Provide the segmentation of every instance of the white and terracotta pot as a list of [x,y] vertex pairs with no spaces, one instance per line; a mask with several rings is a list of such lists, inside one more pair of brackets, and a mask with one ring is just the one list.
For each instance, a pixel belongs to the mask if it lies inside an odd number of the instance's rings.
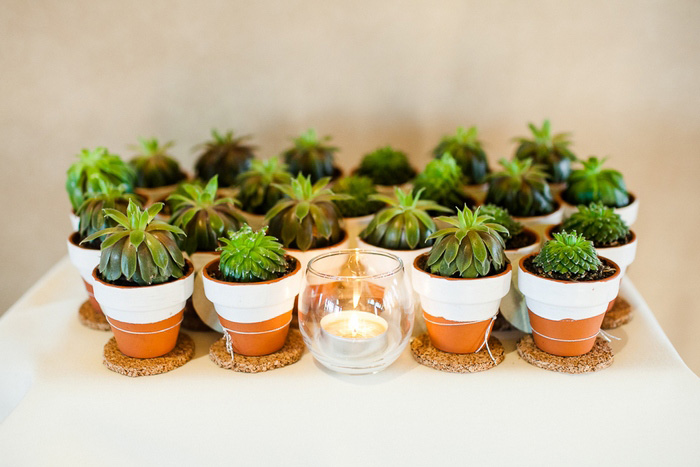
[[321,248],[316,248],[304,251],[291,248],[285,248],[286,252],[300,261],[302,272],[305,272],[308,264],[311,259],[322,254],[337,250],[347,249],[349,246],[349,237],[346,231],[343,231],[343,238],[337,243],[333,245]]
[[266,355],[277,351],[284,345],[292,318],[292,313],[296,299],[301,287],[303,274],[300,261],[292,257],[294,264],[293,271],[280,278],[263,282],[243,283],[229,282],[216,279],[215,274],[219,267],[219,258],[207,263],[202,272],[206,296],[214,305],[223,329],[229,335],[234,353],[250,356]]
[[344,224],[349,240],[349,248],[357,248],[358,246],[359,235],[370,223],[375,216],[375,214],[371,214],[366,216],[352,217],[344,218]]
[[[620,216],[624,223],[628,226],[632,226],[638,217],[639,205],[639,200],[633,193],[629,193],[630,199],[630,203],[626,206],[618,208],[613,208],[613,211]],[[558,199],[561,203],[564,209],[563,219],[566,219],[574,213],[578,211],[578,205],[574,205],[569,203],[563,199],[562,193],[560,193]]]
[[223,329],[212,302],[208,300],[205,294],[203,282],[202,271],[205,265],[220,256],[219,252],[196,252],[187,256],[192,262],[195,270],[195,274],[193,292],[191,300],[194,310],[201,320],[208,326],[215,331],[223,333]]
[[[512,274],[511,279],[511,287],[508,293],[501,301],[500,308],[501,313],[508,322],[517,329],[530,334],[531,330],[525,298],[518,288],[518,274]],[[541,237],[533,230],[526,227],[524,230],[531,236],[532,242],[528,245],[517,249],[505,250],[506,255],[511,264],[517,267],[521,258],[531,253],[539,251],[541,244]]]
[[564,211],[562,204],[557,201],[554,201],[555,210],[549,214],[537,216],[518,217],[514,216],[512,218],[521,223],[525,226],[535,231],[543,238],[545,229],[549,226],[561,223],[563,219]]
[[68,238],[67,244],[69,257],[71,262],[79,272],[88,295],[88,299],[94,311],[101,313],[101,309],[94,296],[93,288],[94,282],[92,274],[93,270],[99,265],[101,250],[80,246],[79,241],[79,236],[78,232],[74,232]]
[[169,282],[146,286],[124,286],[111,284],[100,279],[98,269],[94,269],[92,275],[94,282],[94,294],[112,329],[119,349],[125,355],[137,358],[151,358],[161,356],[169,352],[175,347],[186,303],[192,294],[194,281],[194,268],[191,262],[186,261],[186,274],[182,278]]
[[582,355],[590,351],[595,343],[603,318],[611,303],[616,297],[619,290],[621,275],[620,267],[611,260],[600,258],[616,269],[615,274],[603,280],[572,282],[541,277],[525,268],[524,263],[536,253],[522,257],[519,263],[518,278],[520,291],[525,295],[535,344],[543,351],[557,356],[575,356]]

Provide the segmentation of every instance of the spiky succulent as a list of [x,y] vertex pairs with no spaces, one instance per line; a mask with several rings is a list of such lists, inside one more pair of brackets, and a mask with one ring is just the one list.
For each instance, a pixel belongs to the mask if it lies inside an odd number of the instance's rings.
[[516,142],[520,143],[515,154],[516,158],[522,160],[530,158],[538,164],[542,165],[547,175],[547,180],[554,183],[566,182],[571,172],[571,162],[577,159],[575,156],[568,148],[571,143],[569,133],[562,133],[551,135],[550,120],[545,120],[541,128],[538,129],[534,124],[530,123],[528,126],[532,133],[532,138],[527,138],[521,137],[515,138]]
[[481,214],[489,216],[494,220],[492,221],[506,227],[507,232],[502,232],[504,240],[514,237],[523,232],[524,226],[519,222],[513,219],[510,215],[507,210],[492,204],[488,204],[481,206]]
[[356,171],[356,175],[366,176],[372,179],[375,184],[384,186],[399,185],[406,183],[415,177],[416,172],[410,164],[406,153],[395,149],[390,146],[385,146],[365,155]]
[[142,210],[131,199],[126,214],[114,209],[105,209],[104,214],[115,221],[117,225],[97,232],[84,239],[82,243],[87,243],[103,236],[107,236],[102,242],[100,260],[98,270],[104,280],[113,283],[119,281],[142,286],[161,283],[182,277],[184,273],[185,260],[174,236],[184,235],[183,231],[176,227],[154,219],[164,203],[155,203],[146,210]]
[[209,180],[214,176],[218,174],[221,186],[229,186],[234,185],[238,174],[248,169],[254,156],[254,147],[244,143],[250,136],[234,137],[234,131],[229,131],[224,134],[212,129],[212,140],[203,144],[204,150],[199,157],[195,165],[196,176],[203,180]]
[[310,129],[297,138],[293,140],[294,146],[283,153],[284,160],[288,164],[289,170],[293,175],[303,174],[310,177],[312,184],[325,177],[333,177],[337,174],[338,170],[334,165],[334,156],[338,149],[326,144],[331,138],[327,136],[320,139],[314,129]]
[[138,155],[130,161],[130,165],[135,169],[136,175],[135,187],[152,188],[166,186],[175,184],[185,179],[186,175],[180,168],[178,162],[169,155],[168,150],[175,144],[171,141],[161,145],[156,138],[149,139],[139,138],[139,143],[131,148],[138,150]]
[[475,125],[466,130],[464,127],[459,127],[454,135],[444,136],[433,152],[435,157],[440,157],[447,152],[454,157],[462,172],[465,184],[481,184],[485,182],[490,169],[488,163],[487,157],[478,138],[478,131]]
[[458,209],[456,216],[438,218],[452,226],[440,230],[429,237],[436,240],[426,261],[426,267],[431,273],[445,277],[477,278],[502,272],[508,262],[504,252],[505,244],[502,235],[507,234],[507,229],[502,225],[494,222],[492,217],[481,213],[480,208],[476,208],[473,213],[466,204],[462,210]]
[[[103,209],[113,209],[125,214],[131,200],[138,206],[142,207],[137,195],[130,193],[124,193],[124,185],[118,187],[106,186],[103,181],[99,181],[105,186],[102,186],[99,193],[93,195],[85,200],[75,213],[79,218],[79,226],[78,230],[80,239],[83,239],[97,232],[116,225],[116,222],[111,218],[105,215]],[[102,244],[101,237],[87,243],[89,247],[97,248]]]
[[179,242],[180,247],[189,254],[199,251],[214,251],[219,245],[217,240],[229,230],[237,230],[246,223],[243,217],[234,208],[236,201],[228,197],[217,199],[218,177],[214,176],[203,189],[198,184],[182,184],[183,194],[175,193],[169,196],[168,201],[173,201],[177,203],[177,210],[173,212],[170,223],[182,229],[188,235]]
[[566,276],[574,280],[584,277],[588,272],[598,270],[602,264],[595,250],[593,243],[576,232],[563,232],[553,234],[553,239],[546,242],[539,253],[534,258],[533,263],[548,274],[554,273]]
[[247,212],[260,215],[264,214],[272,208],[284,195],[274,184],[286,184],[290,183],[292,176],[287,170],[287,165],[283,163],[277,157],[273,157],[265,161],[259,160],[253,160],[250,168],[238,176],[236,183],[239,188],[238,199],[241,203],[242,209]]
[[290,184],[274,184],[287,196],[275,205],[267,214],[265,219],[269,222],[269,232],[281,241],[286,248],[298,249],[304,251],[314,248],[326,247],[340,242],[345,234],[341,226],[340,221],[342,216],[333,201],[351,199],[348,195],[336,194],[327,187],[331,179],[327,177],[322,178],[312,185],[310,177],[299,174],[292,179]]
[[490,176],[489,186],[485,202],[505,208],[512,216],[523,217],[545,215],[554,211],[554,201],[543,171],[541,165],[533,165],[532,159],[516,160],[508,161],[502,158],[499,162],[503,167],[503,171],[495,173]]
[[78,155],[79,160],[68,169],[66,187],[73,210],[77,210],[86,198],[93,194],[99,193],[102,186],[113,186],[124,185],[126,192],[133,192],[135,177],[134,170],[117,155],[110,153],[105,147],[99,147],[93,150],[83,149]]
[[334,184],[333,189],[334,193],[350,195],[351,199],[334,201],[344,218],[345,217],[358,217],[373,214],[383,207],[383,202],[369,199],[372,195],[377,194],[377,190],[371,178],[363,176],[352,175],[339,180]]
[[568,180],[568,186],[563,195],[564,199],[572,204],[588,204],[592,202],[600,202],[609,207],[622,207],[628,205],[631,200],[621,173],[615,169],[602,169],[607,158],[599,159],[593,155],[586,161],[582,161],[583,168],[574,170]]
[[587,240],[591,240],[596,247],[605,247],[625,240],[629,233],[629,229],[619,215],[614,212],[612,208],[608,208],[600,203],[592,203],[588,206],[582,205],[578,206],[578,211],[574,213],[566,220],[562,223],[562,229],[568,231],[575,231],[581,233]]
[[453,213],[458,208],[466,204],[471,206],[475,205],[475,201],[463,191],[463,175],[459,166],[453,156],[449,153],[444,153],[438,158],[434,159],[428,163],[424,170],[413,181],[414,189],[424,189],[423,197],[450,209]]
[[219,264],[219,269],[225,281],[233,282],[256,282],[272,280],[281,277],[287,269],[287,262],[284,249],[275,237],[266,235],[267,226],[258,231],[253,231],[250,226],[246,225],[237,231],[228,231],[228,237],[220,237],[221,246],[216,250],[221,252]]
[[421,199],[423,189],[405,192],[396,186],[395,191],[395,198],[383,195],[373,195],[369,198],[384,203],[388,206],[378,212],[367,227],[360,233],[360,237],[367,243],[383,248],[401,250],[412,250],[429,247],[434,242],[429,237],[437,230],[435,222],[427,212],[449,212],[450,210],[432,201]]

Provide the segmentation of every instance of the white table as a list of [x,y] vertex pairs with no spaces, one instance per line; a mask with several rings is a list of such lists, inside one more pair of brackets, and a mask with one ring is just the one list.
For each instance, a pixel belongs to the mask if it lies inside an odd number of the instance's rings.
[[348,377],[323,370],[307,351],[299,363],[262,374],[243,374],[221,369],[208,360],[208,348],[220,335],[189,332],[197,344],[195,358],[185,366],[160,376],[129,378],[109,371],[102,363],[102,349],[111,333],[86,329],[77,321],[77,309],[86,297],[78,275],[66,258],[61,260],[0,319],[0,461],[0,465],[336,465],[430,465],[537,464],[700,465],[700,382],[682,361],[631,282],[623,282],[622,293],[636,310],[632,323],[611,332],[623,340],[613,343],[615,363],[603,372],[583,375],[564,375],[532,367],[519,358],[514,345],[520,333],[498,333],[508,352],[504,362],[490,371],[474,374],[444,374],[416,363],[407,349],[392,367],[376,375]]

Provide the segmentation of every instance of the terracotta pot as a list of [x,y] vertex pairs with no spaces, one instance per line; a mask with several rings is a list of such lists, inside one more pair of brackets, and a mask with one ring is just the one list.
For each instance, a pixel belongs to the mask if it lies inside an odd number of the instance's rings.
[[563,219],[564,210],[562,205],[558,201],[554,201],[555,209],[552,213],[544,215],[537,216],[519,217],[513,216],[514,219],[519,222],[537,232],[540,236],[544,236],[544,231],[548,226],[561,223]]
[[152,358],[166,354],[175,347],[186,302],[192,294],[194,279],[194,268],[191,262],[186,262],[186,273],[182,278],[166,283],[147,286],[123,286],[111,284],[100,279],[98,269],[93,269],[94,290],[96,298],[108,320],[116,339],[120,351],[128,356],[139,358]]
[[429,273],[420,267],[429,254],[424,253],[413,261],[413,287],[419,296],[424,318],[431,341],[436,348],[450,353],[472,353],[478,351],[487,341],[502,298],[506,295],[510,287],[512,267],[509,263],[504,271],[496,275],[471,279],[447,278]]
[[592,349],[599,331],[604,315],[610,304],[618,294],[621,276],[620,267],[612,261],[604,258],[616,271],[614,275],[603,280],[575,282],[543,278],[525,269],[524,262],[536,253],[532,254],[522,257],[519,263],[518,278],[520,291],[525,295],[535,343],[540,349],[551,354],[561,356],[572,356],[583,355]]
[[101,309],[94,296],[93,287],[94,282],[92,274],[93,270],[97,267],[100,261],[100,249],[95,249],[83,247],[79,245],[79,236],[78,232],[74,232],[69,236],[67,241],[69,258],[80,274],[86,289],[88,295],[88,299],[93,309],[97,312],[101,312]]
[[[626,206],[618,208],[613,208],[614,212],[620,216],[627,226],[632,226],[638,217],[639,205],[639,200],[634,194],[630,192],[630,203]],[[573,213],[578,211],[578,205],[573,205],[564,200],[561,192],[556,199],[562,204],[564,211],[563,219],[570,217]],[[556,224],[560,223],[561,222],[556,222]]]
[[305,272],[309,261],[313,258],[322,254],[337,250],[347,249],[349,244],[349,236],[345,230],[343,233],[343,238],[337,243],[328,247],[311,249],[306,251],[290,248],[285,248],[286,252],[301,262],[301,270]]
[[344,218],[344,225],[348,235],[349,241],[348,248],[357,248],[359,235],[370,223],[376,214],[371,214],[366,216],[352,217]]
[[207,298],[213,302],[223,328],[229,334],[234,352],[248,356],[257,356],[270,354],[280,349],[284,344],[290,326],[295,299],[300,290],[303,276],[300,261],[292,257],[295,265],[292,271],[283,277],[269,281],[246,283],[229,282],[216,279],[213,274],[219,269],[219,258],[212,260],[202,270],[204,288]]
[[213,304],[206,296],[203,282],[202,271],[206,264],[220,257],[220,252],[196,252],[191,255],[186,256],[192,261],[195,271],[194,284],[192,298],[192,305],[196,313],[203,322],[212,329],[218,332],[224,332],[220,321]]
[[[508,322],[517,329],[523,332],[530,333],[532,332],[530,325],[528,313],[524,295],[520,291],[518,285],[518,274],[512,274],[511,281],[511,287],[507,294],[502,300],[500,306],[501,313]],[[505,250],[505,254],[512,265],[517,265],[522,257],[534,252],[539,251],[541,244],[541,237],[533,230],[525,227],[525,231],[531,236],[531,243],[523,248],[515,249]]]

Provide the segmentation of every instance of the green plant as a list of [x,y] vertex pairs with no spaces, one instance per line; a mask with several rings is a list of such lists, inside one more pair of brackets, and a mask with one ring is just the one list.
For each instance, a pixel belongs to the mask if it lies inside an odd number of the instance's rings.
[[333,189],[334,193],[350,195],[351,199],[334,201],[344,218],[345,217],[358,217],[373,214],[383,207],[383,203],[379,201],[371,200],[370,197],[378,192],[371,178],[363,176],[354,175],[340,179],[334,184]]
[[472,206],[475,205],[475,201],[463,191],[463,176],[461,170],[453,156],[449,153],[444,153],[438,158],[434,159],[428,163],[424,170],[413,181],[414,189],[418,190],[423,189],[425,199],[434,201],[442,206],[449,208],[451,212],[465,203]]
[[78,155],[79,160],[70,166],[67,172],[66,188],[73,210],[77,210],[87,197],[100,192],[102,186],[117,186],[123,184],[127,192],[133,192],[135,175],[134,171],[129,165],[125,164],[119,156],[111,153],[104,147],[99,147],[93,150],[83,149]]
[[615,169],[602,169],[607,157],[601,160],[596,157],[592,156],[586,161],[582,161],[583,168],[574,170],[568,180],[568,186],[563,195],[565,200],[572,204],[588,204],[592,202],[600,202],[609,207],[622,207],[628,205],[631,200],[621,173]]
[[130,164],[135,170],[136,175],[135,186],[140,187],[151,188],[172,185],[177,183],[186,178],[185,174],[180,168],[178,162],[169,155],[168,150],[175,144],[171,141],[161,145],[155,137],[151,139],[139,138],[139,144],[131,147],[138,151],[138,155],[131,160]]
[[85,238],[82,243],[88,243],[100,237],[107,236],[102,242],[100,260],[98,269],[103,279],[109,282],[123,281],[141,286],[161,283],[182,277],[184,272],[185,260],[176,242],[175,235],[184,235],[183,231],[176,227],[154,219],[163,206],[163,203],[155,203],[146,210],[142,210],[131,199],[126,214],[114,209],[105,209],[104,214],[116,222],[116,226],[104,229]]
[[579,232],[588,240],[592,241],[596,247],[604,247],[613,245],[624,241],[629,234],[629,229],[619,215],[614,212],[612,208],[608,208],[600,203],[592,203],[588,206],[582,205],[578,206],[578,211],[574,213],[566,220],[562,223],[562,230]]
[[459,127],[454,135],[444,136],[433,152],[435,157],[440,157],[447,152],[454,157],[461,170],[466,184],[480,184],[485,182],[487,176],[490,171],[488,163],[487,157],[478,138],[478,131],[475,125],[466,130],[464,127]]
[[518,217],[535,216],[548,214],[554,211],[554,201],[541,166],[532,164],[532,159],[508,161],[502,158],[499,162],[505,170],[490,175],[490,181],[485,203],[493,204],[507,209],[510,214]]
[[506,228],[507,232],[500,232],[505,240],[515,237],[523,232],[524,226],[519,222],[512,218],[506,209],[500,207],[492,204],[487,204],[480,207],[481,214],[491,217],[495,223],[502,225]]
[[569,139],[570,133],[551,134],[550,121],[545,120],[540,130],[532,122],[528,126],[532,133],[532,139],[520,137],[514,139],[520,143],[516,151],[515,157],[520,160],[524,160],[529,158],[534,159],[535,163],[543,165],[547,176],[547,180],[554,183],[559,183],[566,182],[571,171],[571,162],[577,159],[575,156],[568,148],[571,143]]
[[229,131],[224,134],[219,133],[216,129],[212,129],[212,140],[203,144],[203,150],[195,165],[196,176],[203,180],[209,180],[217,174],[220,178],[220,186],[233,186],[238,174],[248,169],[254,157],[253,147],[244,143],[250,136],[234,137],[234,131]]
[[[139,207],[142,207],[137,195],[130,193],[124,193],[124,185],[116,187],[108,186],[103,180],[99,180],[101,186],[99,192],[86,199],[80,206],[75,214],[79,217],[79,225],[78,232],[81,240],[97,232],[116,225],[115,221],[109,217],[105,215],[103,209],[113,209],[125,214],[131,200]],[[88,247],[99,248],[102,242],[101,238],[98,238],[88,243]]]
[[357,175],[370,177],[375,184],[385,186],[398,185],[406,183],[416,176],[416,172],[410,164],[407,156],[404,152],[394,149],[390,146],[386,146],[378,149],[364,156],[356,172]]
[[508,262],[504,252],[505,246],[503,235],[508,234],[507,230],[503,225],[493,222],[493,218],[487,215],[482,215],[480,208],[476,208],[473,212],[465,205],[462,210],[457,209],[457,215],[453,217],[440,217],[439,219],[453,226],[438,231],[431,236],[435,241],[427,259],[426,266],[431,273],[445,277],[475,278],[500,273]]
[[281,162],[276,156],[265,161],[259,160],[253,160],[250,168],[238,176],[236,183],[239,188],[238,198],[244,211],[255,214],[264,214],[276,204],[284,195],[274,184],[286,184],[290,183],[292,176],[287,170],[287,165]]
[[534,265],[540,268],[544,274],[552,276],[560,275],[573,280],[581,279],[591,271],[596,271],[601,268],[602,264],[596,253],[593,243],[576,232],[563,232],[553,234],[553,239],[546,242],[539,253],[535,256],[533,261]]
[[429,237],[437,230],[435,222],[428,213],[429,211],[444,212],[449,212],[450,210],[432,201],[421,199],[423,189],[405,192],[396,186],[394,198],[383,195],[373,195],[369,198],[384,203],[388,206],[378,212],[367,227],[360,233],[360,237],[367,243],[383,248],[401,250],[412,250],[429,247],[433,242]]
[[216,249],[221,252],[219,265],[219,269],[225,280],[231,282],[256,282],[272,280],[281,277],[287,269],[287,262],[284,249],[275,237],[266,235],[267,226],[258,231],[253,231],[250,226],[244,225],[239,231],[228,231],[228,237],[220,237],[221,246]]
[[177,202],[177,209],[173,213],[169,223],[180,228],[186,233],[186,237],[180,241],[180,247],[189,254],[199,251],[214,251],[218,246],[218,239],[230,230],[237,230],[246,222],[240,214],[234,208],[236,201],[228,197],[217,199],[218,177],[214,175],[204,188],[195,184],[182,184],[184,194],[174,193],[167,200]]
[[266,219],[269,223],[269,232],[276,237],[288,248],[298,249],[304,251],[314,248],[326,247],[340,242],[345,234],[340,224],[341,215],[333,200],[351,199],[348,195],[335,194],[327,187],[330,181],[328,177],[322,178],[312,185],[310,177],[299,174],[292,179],[290,184],[273,184],[288,197],[281,200],[266,214]]
[[319,139],[314,129],[310,129],[305,133],[293,140],[294,146],[283,153],[284,160],[288,164],[290,172],[294,175],[302,174],[310,177],[313,183],[325,177],[332,177],[336,174],[337,170],[334,165],[334,155],[338,149],[325,143],[330,140],[329,136],[324,137]]

